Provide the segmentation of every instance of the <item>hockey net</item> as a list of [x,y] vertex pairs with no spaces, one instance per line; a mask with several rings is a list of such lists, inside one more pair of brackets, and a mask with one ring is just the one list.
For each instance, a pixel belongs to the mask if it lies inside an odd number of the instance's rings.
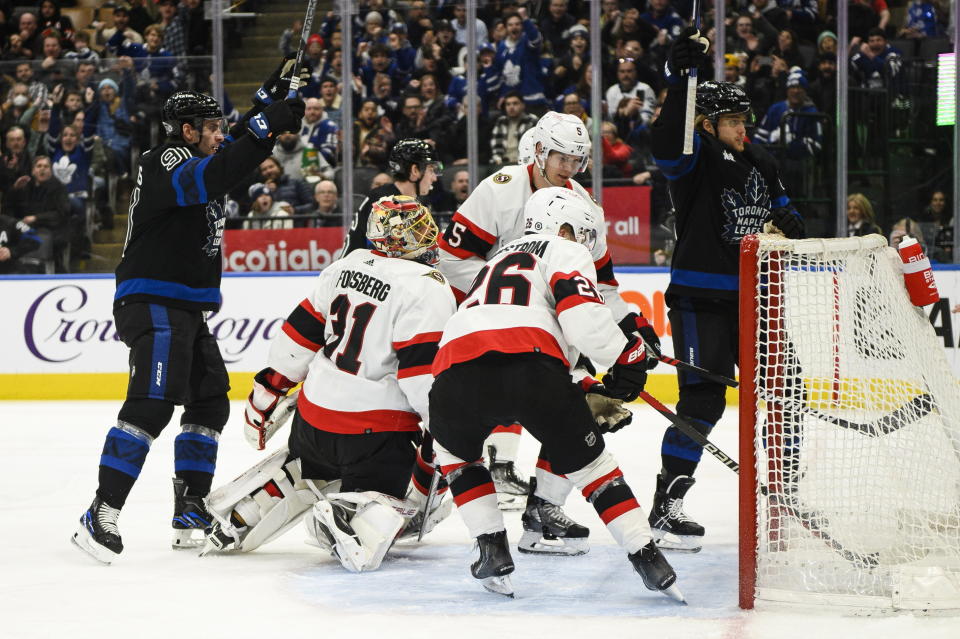
[[960,610],[960,387],[945,358],[942,343],[923,313],[909,302],[897,254],[881,237],[793,240],[768,234],[744,238],[741,248],[740,355],[741,371],[740,420],[741,485],[740,604],[747,609],[761,602],[844,607],[848,610]]

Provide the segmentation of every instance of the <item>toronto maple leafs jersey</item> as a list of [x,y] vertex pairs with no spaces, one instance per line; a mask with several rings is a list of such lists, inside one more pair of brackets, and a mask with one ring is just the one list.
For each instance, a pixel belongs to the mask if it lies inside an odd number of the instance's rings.
[[513,354],[538,353],[556,358],[569,368],[583,354],[604,369],[609,368],[623,350],[627,339],[614,321],[610,308],[604,304],[596,284],[596,273],[590,253],[585,246],[555,235],[527,234],[501,247],[483,267],[459,309],[445,326],[433,370],[435,376],[453,365],[475,359],[489,352]]
[[127,232],[122,258],[116,270],[115,306],[135,301],[147,301],[190,310],[216,310],[220,307],[221,245],[224,223],[224,195],[270,155],[272,147],[244,135],[211,156],[203,157],[195,146],[174,139],[145,153],[137,169],[136,182],[130,200]]
[[[533,182],[534,164],[506,166],[482,181],[459,207],[439,241],[440,256],[438,267],[448,279],[455,292],[460,296],[467,290],[486,261],[490,259],[505,245],[523,236],[525,229],[524,207],[535,189]],[[598,288],[618,321],[629,311],[618,292],[612,260],[606,244],[606,230],[602,208],[594,204],[600,221],[597,240],[591,252],[599,283]],[[593,202],[588,192],[573,179],[565,185],[589,202]]]
[[670,87],[660,116],[652,126],[652,149],[655,160],[669,182],[669,191],[675,211],[677,241],[671,264],[671,278],[666,295],[735,300],[738,294],[739,242],[745,235],[759,233],[775,208],[792,208],[772,157],[755,145],[747,144],[741,153],[709,134],[695,132],[693,154],[682,155],[685,119],[686,81]]
[[297,407],[304,420],[319,430],[344,434],[358,434],[387,431],[414,431],[428,418],[427,399],[432,382],[431,368],[444,325],[455,311],[455,299],[443,276],[432,267],[412,261],[387,257],[367,249],[359,249],[330,265],[320,274],[310,295],[292,311],[271,345],[268,366],[295,382],[304,381]]

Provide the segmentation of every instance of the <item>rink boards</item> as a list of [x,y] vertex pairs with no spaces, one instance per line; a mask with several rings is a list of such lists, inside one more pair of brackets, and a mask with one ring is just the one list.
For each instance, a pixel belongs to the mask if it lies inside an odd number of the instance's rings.
[[[4,341],[0,363],[0,399],[122,399],[126,388],[127,349],[117,338],[111,313],[115,283],[112,274],[65,276],[21,276],[0,278],[0,297],[3,301],[0,328]],[[232,399],[245,398],[252,375],[266,364],[270,341],[280,329],[284,318],[311,290],[316,273],[225,274],[222,286],[224,303],[220,311],[210,317],[207,323],[218,342],[231,375]],[[662,340],[664,354],[673,355],[664,297],[670,274],[666,268],[629,267],[616,270],[622,295],[629,306],[648,317]],[[960,375],[960,360],[956,349],[960,334],[960,317],[949,310],[960,302],[960,268],[938,268],[936,276],[942,301],[924,309],[942,342],[953,371]],[[661,364],[650,376],[648,390],[665,402],[676,401],[676,371]],[[736,401],[736,392],[727,393],[728,404]]]

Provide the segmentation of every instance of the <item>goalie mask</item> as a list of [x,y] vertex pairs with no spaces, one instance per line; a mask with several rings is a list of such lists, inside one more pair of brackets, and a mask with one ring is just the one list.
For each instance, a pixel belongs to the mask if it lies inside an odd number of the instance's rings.
[[554,112],[547,112],[538,122],[535,128],[534,146],[538,143],[542,146],[539,153],[535,152],[535,158],[538,168],[544,172],[550,151],[582,158],[577,172],[583,172],[587,167],[591,150],[591,142],[584,122],[574,115]]
[[438,228],[428,208],[412,197],[403,195],[384,196],[372,205],[367,225],[366,236],[376,250],[389,257],[408,259],[431,265],[436,263],[438,257],[437,248]]
[[552,235],[557,235],[565,224],[571,226],[576,241],[592,251],[596,245],[598,217],[592,205],[572,190],[560,187],[549,187],[536,190],[527,202],[524,210],[525,220],[525,233],[534,233]]

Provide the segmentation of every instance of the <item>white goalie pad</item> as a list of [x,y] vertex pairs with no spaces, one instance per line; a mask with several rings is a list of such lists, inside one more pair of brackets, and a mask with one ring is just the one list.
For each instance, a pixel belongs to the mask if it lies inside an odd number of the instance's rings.
[[380,565],[386,553],[394,542],[409,513],[409,508],[406,502],[372,491],[360,493],[331,493],[318,500],[313,509],[313,521],[307,521],[307,530],[317,536],[318,545],[329,548],[347,570],[357,573],[376,570]]
[[[289,451],[284,446],[241,475],[232,482],[210,493],[205,501],[209,511],[217,521],[222,532],[234,540],[236,551],[248,552],[277,538],[298,522],[325,490],[335,490],[339,488],[339,481],[328,482],[301,479],[299,459],[284,463]],[[246,526],[234,525],[236,519],[241,520]]]

